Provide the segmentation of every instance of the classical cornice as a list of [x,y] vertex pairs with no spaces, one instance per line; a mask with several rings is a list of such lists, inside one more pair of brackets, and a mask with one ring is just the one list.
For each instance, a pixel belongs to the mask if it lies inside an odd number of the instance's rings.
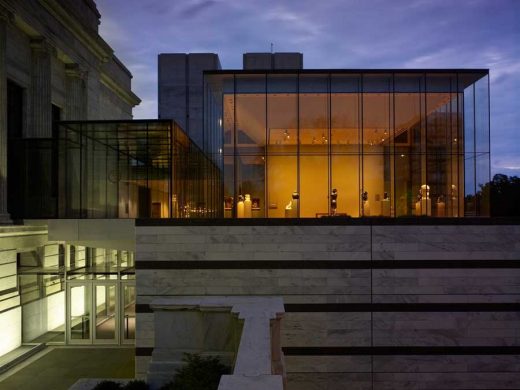
[[6,5],[2,4],[0,4],[0,21],[2,21],[8,23],[13,23],[14,21],[14,12],[11,8]]
[[87,32],[83,26],[72,16],[65,10],[61,6],[56,0],[39,0],[39,2],[43,7],[78,39],[87,48],[102,62],[106,62],[113,56],[113,49],[100,37],[94,37],[91,33]]
[[122,99],[132,106],[138,105],[141,101],[141,99],[131,91],[129,91],[123,88],[118,84],[107,74],[102,72],[100,75],[100,79],[101,83],[118,95]]

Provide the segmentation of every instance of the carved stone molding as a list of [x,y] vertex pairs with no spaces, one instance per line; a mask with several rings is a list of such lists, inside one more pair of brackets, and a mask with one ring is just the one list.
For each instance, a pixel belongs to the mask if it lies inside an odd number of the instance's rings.
[[73,78],[78,78],[84,80],[87,78],[87,71],[82,69],[79,64],[73,63],[69,63],[71,64],[65,64],[65,72],[66,76]]

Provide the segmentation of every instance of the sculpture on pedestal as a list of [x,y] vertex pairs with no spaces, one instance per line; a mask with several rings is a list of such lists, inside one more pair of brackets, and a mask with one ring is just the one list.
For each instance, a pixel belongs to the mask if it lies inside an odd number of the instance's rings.
[[368,192],[366,191],[365,190],[362,194],[362,208],[363,216],[370,216],[370,205],[369,201]]
[[331,205],[330,203],[331,211],[331,215],[334,216],[336,215],[337,211],[337,201],[338,193],[337,189],[333,189],[331,193]]
[[430,188],[428,185],[424,184],[419,188],[419,193],[417,199],[418,199],[415,205],[415,216],[431,216],[431,200],[429,196],[429,192]]
[[245,196],[244,205],[244,218],[251,218],[252,216],[252,203],[251,199],[250,194],[246,194]]
[[244,197],[241,195],[238,196],[237,211],[237,218],[243,218],[245,217],[244,208]]
[[288,218],[296,218],[298,217],[298,213],[299,195],[297,191],[293,192],[291,201],[287,205],[285,209],[285,217]]

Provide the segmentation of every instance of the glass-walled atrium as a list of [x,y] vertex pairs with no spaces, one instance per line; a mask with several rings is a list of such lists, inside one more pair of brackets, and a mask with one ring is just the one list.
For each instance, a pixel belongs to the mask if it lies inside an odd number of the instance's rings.
[[130,121],[100,121],[56,122],[56,137],[51,139],[9,139],[10,175],[13,195],[9,200],[9,208],[13,218],[165,218],[214,217],[219,215],[220,178],[218,169],[189,138],[176,123],[168,120],[134,120]]
[[383,216],[387,217],[418,216],[446,217],[485,216],[489,214],[489,197],[480,187],[490,180],[489,109],[489,82],[487,70],[316,71],[304,71],[296,73],[285,71],[215,71],[205,73],[205,94],[204,109],[205,127],[204,150],[223,171],[223,207],[225,217],[253,217],[265,218],[341,216]]

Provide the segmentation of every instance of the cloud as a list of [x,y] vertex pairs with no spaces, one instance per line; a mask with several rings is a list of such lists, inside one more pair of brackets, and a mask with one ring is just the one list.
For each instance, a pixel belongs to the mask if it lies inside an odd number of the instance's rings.
[[203,0],[194,2],[183,9],[179,12],[179,16],[187,18],[194,18],[198,15],[208,10],[218,3],[214,0]]
[[[115,48],[116,53],[134,74],[133,85],[136,92],[144,101],[135,111],[135,117],[157,117],[157,53],[162,52],[187,52],[206,51],[219,53],[223,68],[241,68],[242,52],[253,51],[269,51],[271,41],[276,51],[302,51],[306,68],[489,68],[491,80],[492,155],[513,159],[519,155],[520,133],[520,111],[518,107],[520,84],[520,0],[491,1],[487,0],[349,0],[327,0],[318,4],[313,0],[183,0],[177,1],[155,0],[98,0],[97,5],[102,15],[101,34]],[[493,166],[500,170],[518,166],[516,162],[498,163],[492,158]]]

